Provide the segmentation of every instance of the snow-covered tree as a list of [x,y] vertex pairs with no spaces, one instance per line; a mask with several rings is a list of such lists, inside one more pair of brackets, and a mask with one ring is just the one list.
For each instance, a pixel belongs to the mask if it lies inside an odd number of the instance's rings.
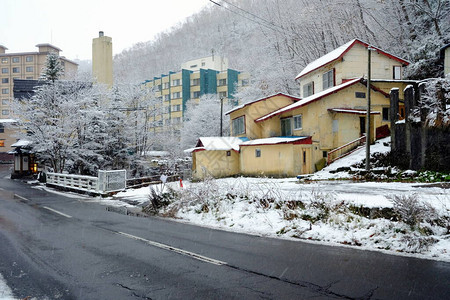
[[[192,101],[188,104],[185,114],[185,118],[181,132],[181,146],[183,150],[194,146],[199,137],[214,136],[221,136],[220,125],[221,100],[214,94],[208,94],[201,97],[199,103]],[[222,136],[229,136],[229,117],[224,115],[222,117]],[[231,108],[227,100],[223,100],[223,112],[224,114]]]
[[41,76],[41,80],[50,81],[54,83],[55,81],[60,79],[64,74],[64,69],[60,62],[59,55],[55,52],[51,52],[47,55],[45,68],[43,70]]

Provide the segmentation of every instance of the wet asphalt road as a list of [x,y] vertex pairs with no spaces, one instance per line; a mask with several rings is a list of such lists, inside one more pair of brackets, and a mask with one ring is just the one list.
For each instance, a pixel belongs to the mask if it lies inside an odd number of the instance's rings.
[[37,189],[26,183],[7,179],[8,167],[0,166],[0,271],[17,298],[33,297],[40,299],[342,299],[448,299],[450,292],[450,263],[396,256],[344,247],[332,247],[308,243],[258,237],[209,229],[156,218],[137,218],[106,211],[105,206],[90,202],[85,197],[71,198]]

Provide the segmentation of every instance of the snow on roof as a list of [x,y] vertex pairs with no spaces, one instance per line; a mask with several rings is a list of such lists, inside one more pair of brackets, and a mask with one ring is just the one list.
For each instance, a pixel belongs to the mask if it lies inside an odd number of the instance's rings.
[[292,99],[295,101],[298,101],[302,99],[298,97],[284,93],[280,92],[278,93],[267,96],[254,100],[253,100],[237,106],[226,112],[225,115],[227,115],[233,112],[243,108],[254,103],[268,99],[272,97],[278,96],[282,95]]
[[16,120],[12,119],[0,119],[0,123],[13,123],[18,122]]
[[[307,74],[319,68],[340,58],[348,51],[357,43],[362,45],[367,48],[370,45],[358,39],[354,39],[328,53],[314,61],[310,63],[297,75],[295,79],[298,79]],[[409,62],[396,56],[389,53],[371,45],[371,48],[375,49],[380,53],[391,58],[400,62],[407,65],[409,64]]]
[[27,140],[20,140],[15,143],[10,146],[13,147],[22,147],[27,146],[31,144],[32,144],[32,142]]
[[[367,112],[367,110],[358,109],[342,108],[331,108],[327,110],[332,112],[339,113],[343,113],[352,114],[365,115]],[[380,114],[380,111],[371,111],[370,114]]]
[[218,151],[222,150],[223,151],[232,150],[239,151],[239,145],[248,140],[247,138],[243,137],[242,138],[238,137],[200,137],[195,148],[187,149],[191,152],[197,150],[207,150],[211,151],[214,150]]
[[264,145],[270,145],[277,144],[290,143],[297,142],[301,140],[306,140],[311,138],[308,136],[292,136],[290,137],[277,137],[258,139],[252,140],[242,143],[241,146],[245,146]]
[[338,91],[354,84],[361,81],[363,78],[357,78],[348,81],[340,85],[330,88],[318,93],[312,95],[292,104],[261,117],[254,121],[257,122],[263,121],[285,112],[304,106],[310,103],[318,100],[328,95]]
[[169,156],[170,153],[167,151],[157,151],[153,150],[151,151],[146,151],[142,154],[144,154],[148,156],[161,157],[165,156]]

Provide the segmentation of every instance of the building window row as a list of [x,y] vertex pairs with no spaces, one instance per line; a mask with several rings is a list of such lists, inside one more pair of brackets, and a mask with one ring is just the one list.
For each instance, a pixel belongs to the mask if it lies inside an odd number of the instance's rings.
[[218,82],[218,86],[223,86],[227,85],[227,80],[225,79],[219,79]]
[[181,92],[176,92],[172,94],[172,99],[176,99],[181,98]]

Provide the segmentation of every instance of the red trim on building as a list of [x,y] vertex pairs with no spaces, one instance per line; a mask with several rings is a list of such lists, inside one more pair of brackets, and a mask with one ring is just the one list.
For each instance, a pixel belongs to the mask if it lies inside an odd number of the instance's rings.
[[[303,77],[308,74],[317,70],[324,66],[340,59],[357,43],[364,46],[364,47],[368,48],[369,44],[363,42],[357,39],[355,39],[355,41],[350,45],[343,52],[340,56],[333,60],[331,60],[310,71],[306,73],[301,76],[295,78],[295,80],[297,80],[302,77]],[[393,55],[386,52],[374,46],[370,46],[375,49],[380,53],[392,59],[401,63],[406,66],[410,64],[409,62]]]
[[[336,93],[345,88],[352,86],[357,83],[362,83],[362,78],[361,80],[355,81],[355,82],[351,84],[337,89],[327,93],[315,99],[298,106],[296,106],[288,110],[283,111],[273,115],[266,119],[258,120],[253,121],[256,123],[260,122],[265,121],[278,115],[284,113],[291,111],[310,104],[315,102],[323,98],[328,96],[328,95]],[[264,118],[266,116],[263,116],[258,119]],[[273,112],[270,113],[266,115],[269,115],[273,113]],[[281,108],[277,110],[280,110],[284,108]],[[286,107],[290,105],[285,106]]]
[[243,104],[243,106],[237,109],[232,109],[225,114],[226,115],[244,108],[255,103],[257,103],[261,101],[264,101],[271,98],[278,96],[284,96],[288,98],[289,98],[295,102],[302,100],[302,98],[297,97],[280,92],[276,94],[275,94],[253,101]]
[[271,145],[290,144],[298,145],[301,144],[312,144],[312,138],[313,137],[309,136],[302,139],[297,140],[293,141],[288,141],[276,143],[264,143],[247,145],[243,144],[244,145],[240,145],[240,147],[257,146]]

